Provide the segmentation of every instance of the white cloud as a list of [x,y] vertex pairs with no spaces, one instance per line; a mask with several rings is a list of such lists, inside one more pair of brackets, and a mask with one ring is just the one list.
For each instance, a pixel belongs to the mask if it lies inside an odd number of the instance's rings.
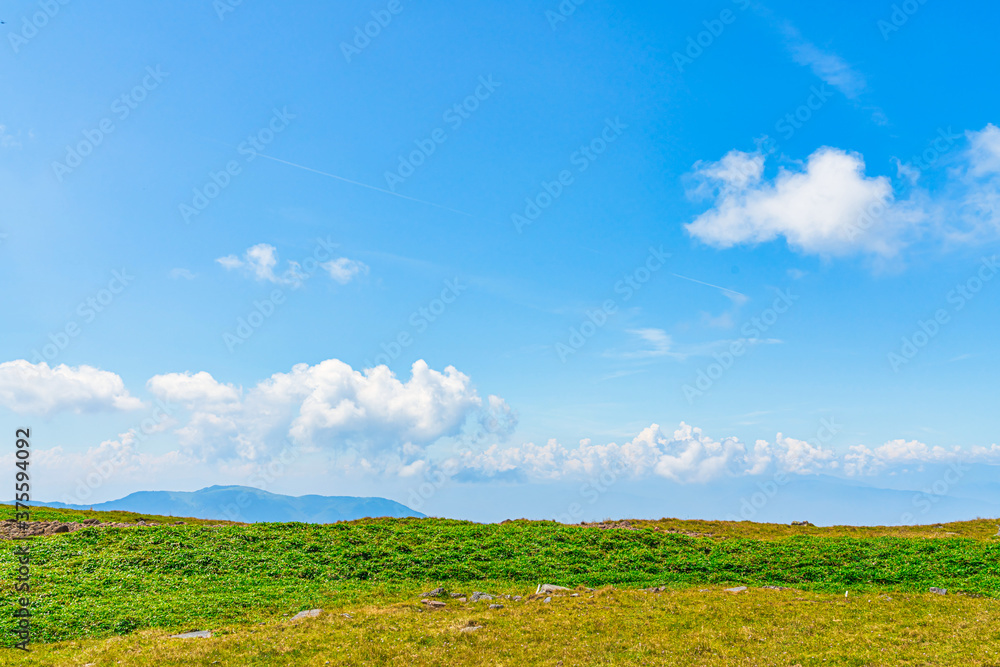
[[328,272],[332,279],[341,284],[346,284],[352,280],[355,276],[362,275],[367,275],[369,271],[369,267],[362,262],[342,257],[322,264],[322,268]]
[[774,443],[758,439],[752,447],[733,437],[716,440],[705,435],[702,430],[683,423],[671,434],[655,423],[624,444],[593,445],[588,438],[574,448],[567,448],[552,439],[542,446],[531,443],[505,448],[495,445],[477,453],[468,452],[439,466],[450,475],[466,471],[479,478],[513,475],[528,480],[557,480],[594,477],[607,470],[632,478],[659,476],[681,483],[709,482],[727,478],[784,472],[788,474],[807,475],[825,472],[854,476],[875,474],[890,466],[927,463],[947,463],[961,460],[1000,464],[1000,446],[945,449],[915,441],[892,440],[872,450],[862,445],[853,446],[842,455],[820,443],[790,438],[778,432]]
[[[931,446],[915,440],[908,441],[901,439],[895,439],[873,449],[860,445],[852,446],[844,457],[844,470],[851,475],[871,475],[893,465],[948,462],[970,457],[958,447],[948,450],[939,446]],[[978,454],[974,451],[971,456],[987,454],[987,450],[980,448]]]
[[147,382],[147,388],[155,395],[169,402],[177,401],[190,408],[207,405],[222,406],[238,404],[240,397],[240,391],[231,385],[218,383],[209,373],[203,371],[193,374],[189,372],[181,373],[173,373],[155,376]]
[[217,262],[228,270],[243,269],[258,280],[295,287],[301,286],[302,281],[302,275],[297,263],[291,261],[287,270],[280,275],[275,274],[274,269],[277,264],[276,247],[262,243],[251,247],[244,254],[242,259],[234,255],[218,258]]
[[467,419],[476,418],[489,434],[506,435],[516,426],[516,414],[498,397],[490,396],[486,410],[469,377],[450,366],[438,373],[421,360],[413,363],[410,379],[403,383],[385,365],[359,372],[335,358],[312,366],[300,363],[287,373],[277,373],[244,391],[215,380],[208,372],[158,375],[148,382],[149,391],[161,399],[182,403],[192,414],[176,432],[183,444],[209,458],[240,458],[252,460],[277,452],[290,444],[310,449],[343,450],[357,448],[369,452],[388,452],[413,447],[408,453],[414,455],[441,438],[460,435]]
[[[287,262],[287,267],[282,273],[275,273],[279,263],[276,247],[265,243],[260,243],[248,249],[242,257],[233,255],[217,258],[216,262],[228,270],[241,270],[258,280],[295,288],[300,287],[315,269],[311,267],[307,274],[299,263],[294,261]],[[346,284],[359,275],[366,275],[370,268],[362,262],[342,257],[312,266],[320,266],[332,279],[341,284]]]
[[671,433],[654,424],[640,432],[635,438],[623,444],[595,445],[584,439],[577,448],[566,448],[553,439],[541,446],[529,442],[515,447],[504,448],[494,445],[479,453],[466,453],[450,464],[441,466],[454,472],[467,469],[486,477],[514,473],[529,479],[551,480],[578,477],[593,477],[608,469],[632,477],[658,476],[682,483],[711,481],[729,476],[756,475],[772,467],[789,473],[806,474],[838,466],[833,450],[778,434],[775,444],[759,441],[751,448],[733,437],[716,440],[705,435],[702,430],[683,423]]
[[129,394],[121,377],[114,373],[83,365],[74,368],[63,364],[51,368],[44,362],[33,364],[25,360],[16,360],[0,364],[0,404],[18,413],[36,414],[46,416],[65,411],[80,413],[116,410],[131,410],[141,408],[142,402]]
[[241,258],[231,255],[216,259],[218,263],[228,270],[242,269],[258,280],[294,287],[300,287],[305,277],[298,263],[293,261],[288,262],[288,267],[282,274],[276,274],[274,270],[278,263],[276,247],[265,243],[260,243],[249,248]]
[[[5,148],[21,148],[22,144],[20,140],[21,133],[20,131],[15,134],[9,133],[6,125],[0,123],[0,147]],[[33,138],[33,134],[29,133],[29,138]]]
[[688,232],[705,243],[724,248],[743,243],[761,243],[784,237],[791,247],[808,253],[841,254],[859,249],[890,256],[899,249],[901,242],[897,226],[890,224],[893,217],[883,214],[875,225],[867,221],[866,215],[892,208],[894,193],[887,177],[866,177],[864,162],[860,155],[825,147],[813,153],[801,171],[781,170],[772,181],[762,180],[763,156],[731,151],[719,163],[695,164],[695,175],[699,183],[693,194],[715,191],[715,206],[685,226]]
[[192,280],[196,277],[191,271],[185,268],[173,268],[169,273],[170,278],[175,280],[179,279]]
[[966,243],[981,243],[994,240],[1000,231],[1000,129],[989,123],[982,131],[966,131],[968,147],[961,157],[959,164],[952,172],[951,199],[956,200],[957,206],[942,206],[942,216],[952,216],[951,225],[943,224],[945,236],[954,241]]
[[835,53],[823,51],[810,42],[797,37],[790,41],[789,48],[793,58],[796,63],[810,68],[815,76],[838,90],[849,99],[856,99],[865,89],[867,84],[863,75],[852,68],[845,60]]
[[[790,247],[801,252],[830,256],[861,252],[888,259],[921,238],[953,244],[979,244],[995,241],[1000,235],[1000,129],[990,123],[983,130],[966,132],[967,147],[956,153],[942,185],[933,192],[917,186],[922,170],[932,168],[937,159],[918,167],[896,160],[898,176],[907,183],[907,198],[899,198],[885,176],[867,177],[861,155],[825,146],[815,151],[800,170],[781,169],[773,179],[763,178],[764,156],[732,150],[717,162],[696,162],[687,190],[692,199],[714,198],[713,206],[685,227],[692,236],[710,245],[725,248],[740,244],[756,244],[784,238]],[[950,128],[932,142],[939,158],[961,135],[951,135]]]
[[627,330],[628,333],[638,337],[647,347],[644,349],[621,353],[619,357],[637,359],[663,357],[668,357],[683,360],[688,356],[674,351],[674,344],[671,336],[661,329],[653,328],[643,328],[632,330]]

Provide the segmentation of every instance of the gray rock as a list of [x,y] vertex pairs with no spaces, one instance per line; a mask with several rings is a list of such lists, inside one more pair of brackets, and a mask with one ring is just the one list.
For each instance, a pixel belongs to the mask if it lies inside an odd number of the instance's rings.
[[545,603],[550,603],[552,600],[551,596],[547,597],[542,601]]
[[179,634],[171,635],[170,638],[179,638],[183,639],[192,638],[209,638],[212,636],[210,631],[193,631],[191,632],[183,633]]
[[437,597],[446,595],[447,591],[442,587],[438,587],[428,592],[422,594],[421,597]]
[[932,593],[940,595],[946,595],[947,593],[947,589],[935,587],[932,587],[928,590]]
[[462,632],[472,632],[483,628],[485,626],[479,625],[475,625],[471,626],[468,626],[460,628],[461,633]]
[[491,609],[502,609],[505,607],[501,604],[490,604],[488,608]]
[[739,586],[739,587],[728,588],[724,591],[731,593],[739,593],[747,590],[747,587],[743,586]]
[[313,618],[319,616],[323,609],[318,609],[305,610],[298,613],[290,619],[293,621],[305,618]]
[[495,598],[486,592],[474,591],[470,599],[471,602],[476,602],[482,600],[492,600]]
[[536,594],[545,593],[552,593],[565,591],[569,591],[570,589],[566,587],[549,584],[540,584],[536,590]]
[[513,601],[521,601],[522,598],[523,597],[518,595],[513,597]]

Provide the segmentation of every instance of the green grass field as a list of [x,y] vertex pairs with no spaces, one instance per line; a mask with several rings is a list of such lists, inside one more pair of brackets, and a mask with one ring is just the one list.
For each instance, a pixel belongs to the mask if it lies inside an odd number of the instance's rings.
[[[562,664],[1000,665],[1000,605],[1000,542],[992,520],[905,528],[825,528],[743,523],[678,521],[634,522],[635,531],[523,521],[489,524],[433,519],[376,519],[328,525],[292,524],[219,525],[193,521],[173,527],[174,518],[142,517],[154,526],[135,528],[91,528],[32,541],[33,650],[31,656],[5,648],[1,659],[22,664],[242,664],[332,664],[421,663],[481,664],[485,656],[498,664]],[[554,596],[552,602],[499,600],[504,610],[448,599],[445,609],[432,611],[420,603],[420,593],[439,585],[457,592],[484,591],[528,597],[540,582],[575,587],[580,597]],[[13,645],[13,542],[3,541],[0,629],[5,646]],[[112,518],[101,513],[36,510],[36,519],[131,521],[136,515]],[[196,629],[214,630],[213,639],[175,640],[165,635]],[[325,610],[319,618],[289,623],[288,616],[311,607]],[[750,589],[735,595],[722,590],[738,584]],[[931,586],[949,589],[946,597],[927,592]],[[907,661],[885,658],[906,648]],[[483,626],[479,631],[461,631],[471,620]],[[666,586],[661,594],[638,591],[650,586]],[[11,517],[11,507],[0,506],[0,520]]]

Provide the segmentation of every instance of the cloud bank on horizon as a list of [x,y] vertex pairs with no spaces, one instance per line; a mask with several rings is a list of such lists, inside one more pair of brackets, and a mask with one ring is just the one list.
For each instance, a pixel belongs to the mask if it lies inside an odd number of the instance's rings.
[[[592,478],[607,470],[632,479],[659,478],[678,483],[708,483],[735,477],[830,474],[854,477],[875,476],[895,467],[950,462],[1000,464],[1000,445],[942,448],[914,440],[895,439],[876,446],[854,445],[841,454],[823,444],[837,434],[837,423],[825,422],[816,437],[805,441],[778,433],[772,442],[760,439],[748,444],[733,436],[716,439],[683,421],[673,432],[654,423],[626,442],[595,444],[588,438],[571,448],[551,439],[541,446],[532,442],[505,444],[517,427],[517,413],[500,397],[491,394],[483,401],[468,376],[449,366],[439,373],[420,360],[413,364],[409,380],[401,381],[385,365],[360,371],[332,358],[314,365],[298,364],[286,373],[276,373],[247,389],[218,381],[205,371],[160,374],[149,379],[145,387],[153,399],[146,403],[128,393],[118,375],[89,367],[48,366],[22,360],[0,364],[0,406],[19,413],[55,417],[59,412],[161,410],[159,418],[78,453],[60,446],[35,451],[40,464],[51,468],[70,467],[85,473],[111,467],[147,481],[191,465],[214,465],[221,471],[263,469],[291,449],[300,453],[351,455],[339,472],[360,473],[383,479],[414,478],[431,474],[470,481],[546,482]],[[168,434],[176,448],[155,455],[144,450],[140,439],[154,433]],[[46,400],[37,397],[39,378],[45,378]],[[451,447],[434,447],[447,440]]]

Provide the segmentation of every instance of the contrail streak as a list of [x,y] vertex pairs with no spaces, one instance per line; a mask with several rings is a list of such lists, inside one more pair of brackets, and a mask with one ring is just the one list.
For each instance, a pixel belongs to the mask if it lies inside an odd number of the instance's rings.
[[672,273],[673,276],[706,286],[712,287],[727,293],[738,295],[744,298],[748,298],[746,295],[733,290],[685,276],[676,273]]
[[333,174],[302,165],[294,163],[274,157],[258,152],[258,156],[291,166],[332,178],[338,180],[373,190],[408,200],[432,206],[453,212],[468,217],[475,217],[468,213],[432,202],[411,197],[397,193],[392,191],[349,179]]

